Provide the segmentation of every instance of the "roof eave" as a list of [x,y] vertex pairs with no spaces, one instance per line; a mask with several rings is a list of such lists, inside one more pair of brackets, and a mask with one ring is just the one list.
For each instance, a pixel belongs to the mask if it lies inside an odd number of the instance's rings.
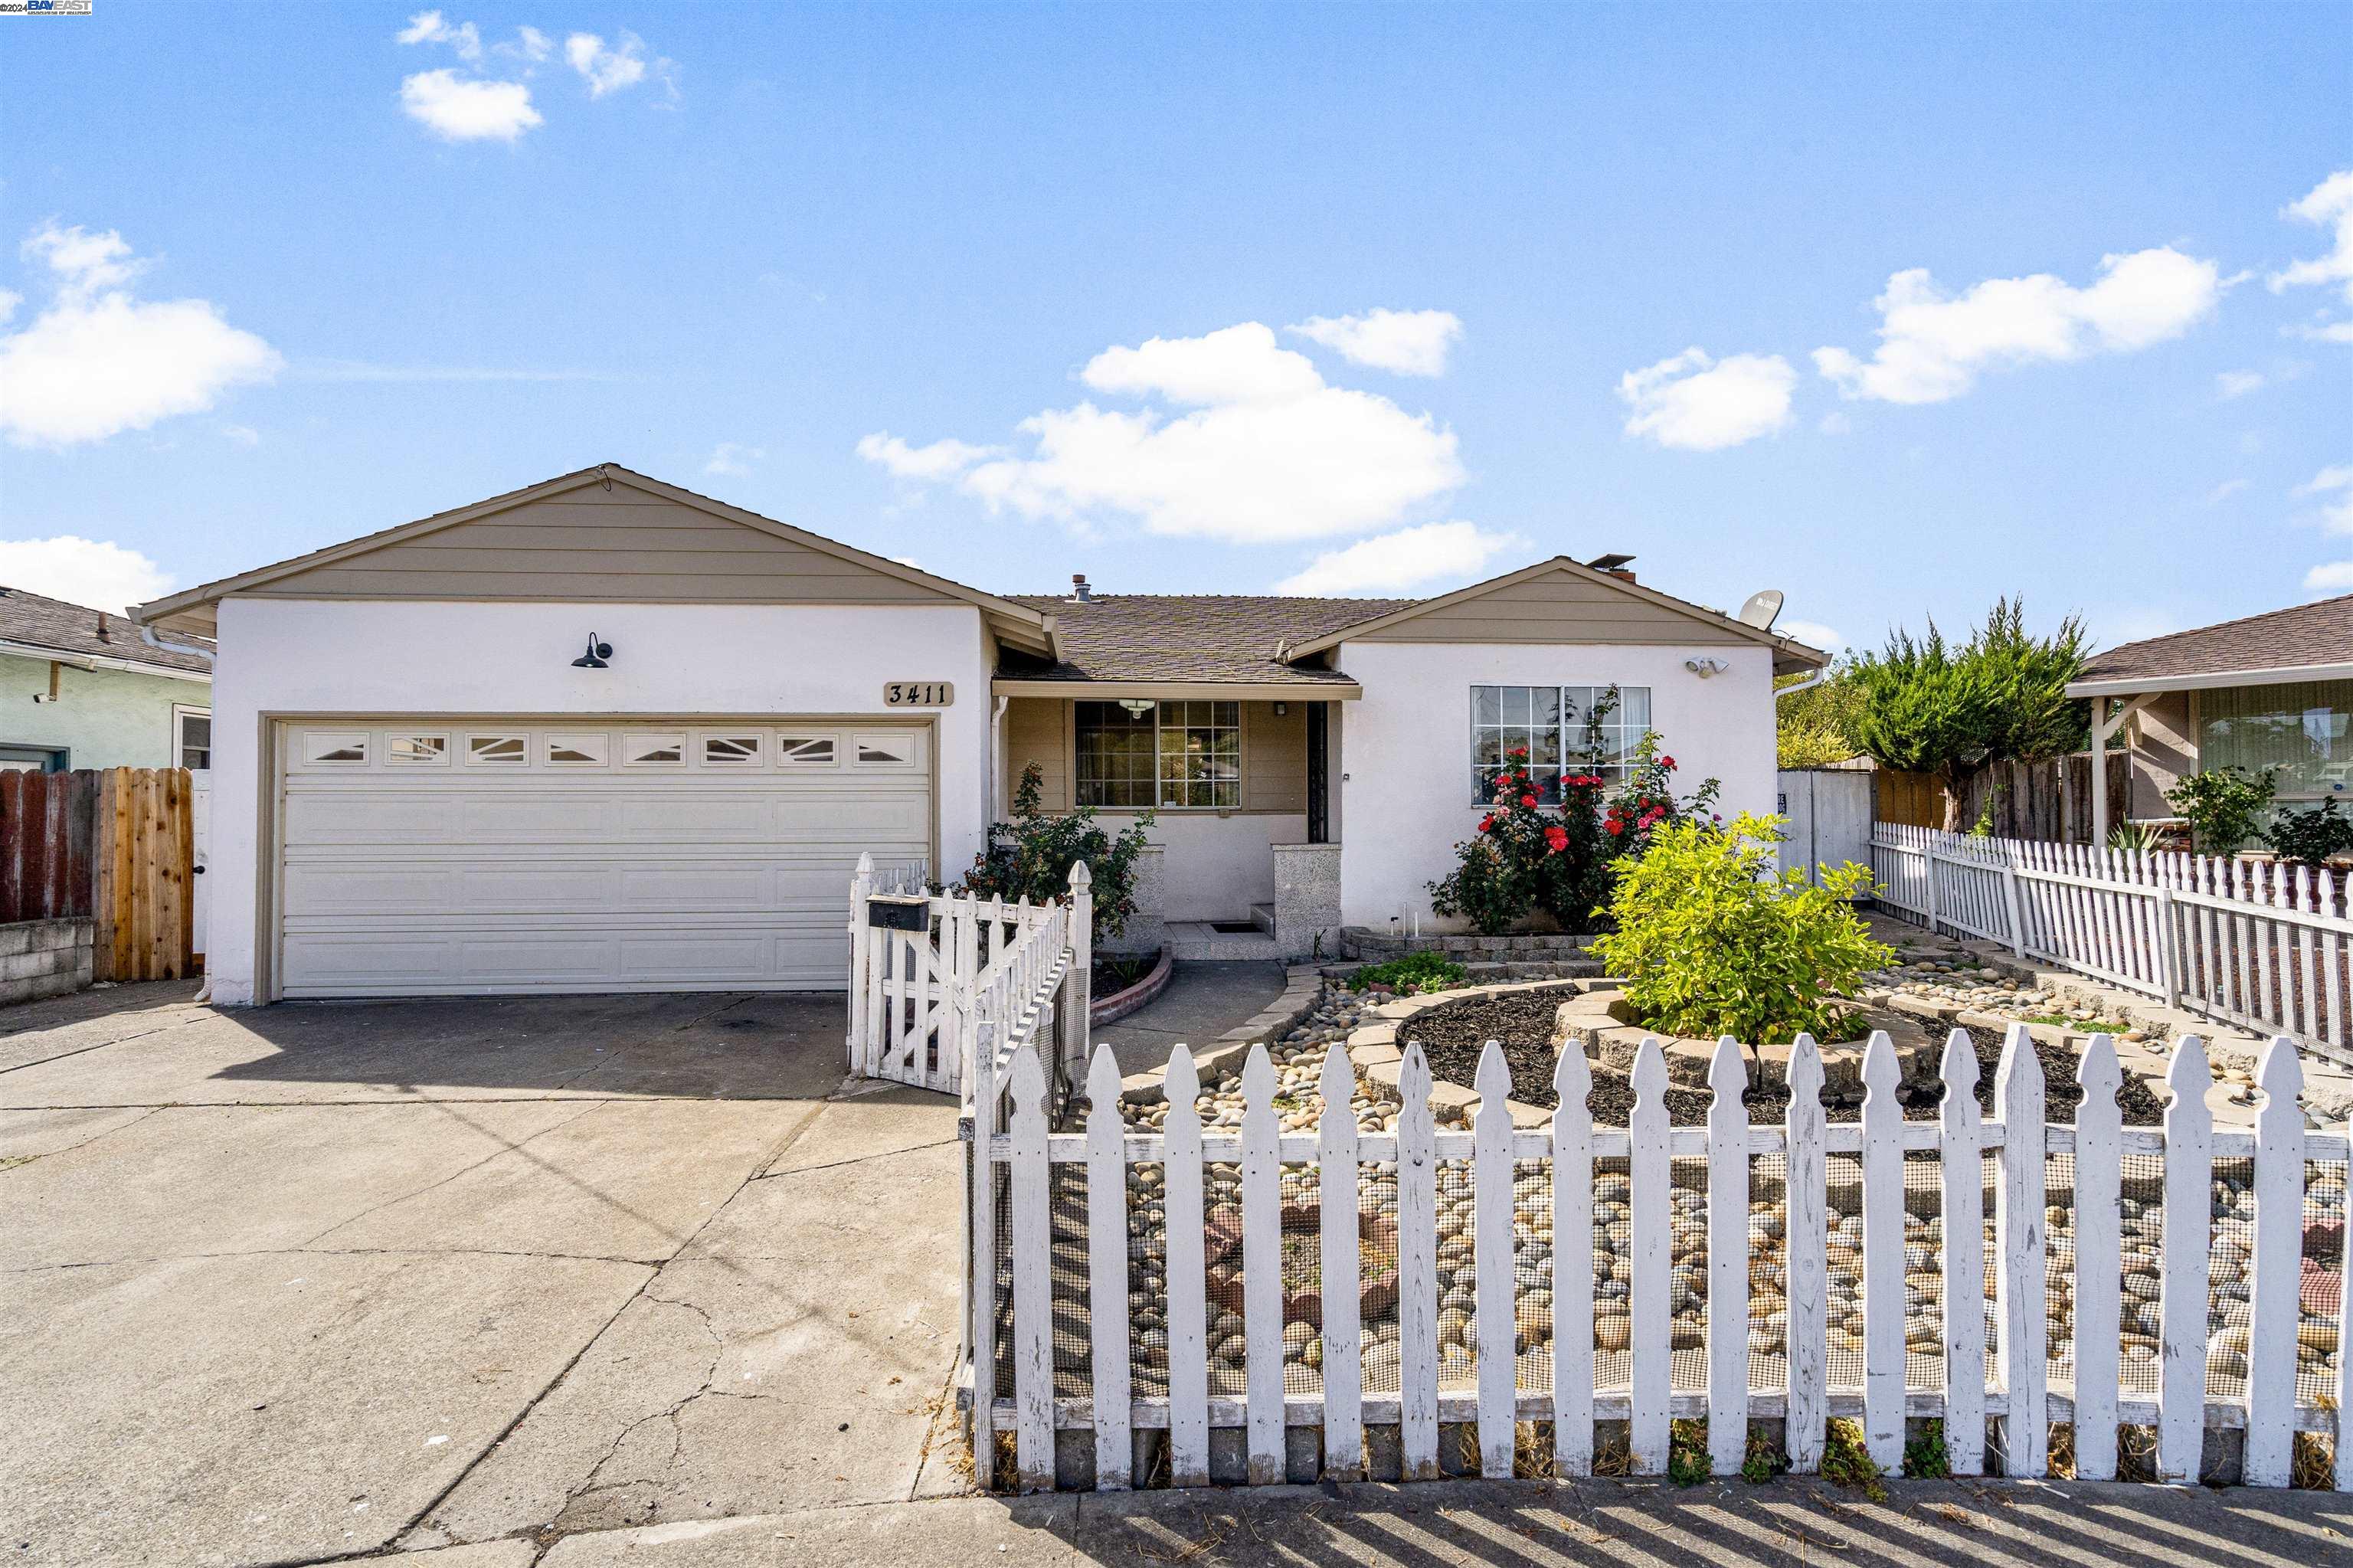
[[2329,663],[2268,667],[2253,670],[2203,672],[2172,675],[2097,677],[2071,683],[2064,691],[2071,699],[2279,684],[2353,679],[2353,661]]
[[1363,698],[1363,686],[1352,680],[1229,682],[1178,679],[1158,680],[1073,680],[1060,678],[1028,679],[997,675],[991,681],[991,695],[1116,701],[1125,699],[1177,700],[1293,700],[1352,701]]

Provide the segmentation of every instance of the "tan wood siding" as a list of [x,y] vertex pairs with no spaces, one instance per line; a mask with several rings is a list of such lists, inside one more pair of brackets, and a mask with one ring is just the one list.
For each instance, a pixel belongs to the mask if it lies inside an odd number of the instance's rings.
[[1567,574],[1556,574],[1499,588],[1469,600],[1424,611],[1388,628],[1347,635],[1347,641],[1413,643],[1498,643],[1739,645],[1749,641],[1730,626],[1715,626],[1704,620]]
[[591,485],[335,560],[240,592],[258,596],[292,598],[601,599],[639,602],[744,602],[920,604],[948,602],[949,596],[786,539],[621,485],[608,493]]
[[1070,810],[1071,772],[1071,704],[1057,699],[1009,699],[1004,721],[1005,779],[1003,797],[1006,814],[1009,816],[1012,799],[1029,762],[1037,761],[1043,774],[1042,806],[1054,811]]
[[[1304,811],[1306,796],[1305,703],[1290,700],[1283,715],[1275,715],[1273,702],[1242,703],[1242,812],[1295,814]],[[1004,724],[1005,795],[1008,810],[1025,767],[1035,760],[1042,771],[1041,804],[1050,810],[1070,810],[1075,770],[1075,703],[1062,699],[1016,698],[1009,699]]]
[[1306,810],[1305,703],[1285,702],[1283,714],[1278,715],[1271,702],[1254,702],[1242,705],[1242,799],[1245,810],[1299,814]]

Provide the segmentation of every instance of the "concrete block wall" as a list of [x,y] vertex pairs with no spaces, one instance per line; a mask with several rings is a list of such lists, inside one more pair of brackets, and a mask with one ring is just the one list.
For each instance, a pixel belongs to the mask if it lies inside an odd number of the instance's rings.
[[1271,846],[1274,870],[1274,935],[1283,956],[1293,959],[1338,957],[1341,914],[1341,845],[1335,843],[1276,843]]
[[1582,958],[1591,938],[1586,936],[1525,933],[1497,937],[1429,933],[1418,937],[1386,933],[1361,927],[1346,927],[1340,935],[1346,956],[1367,963],[1387,962],[1419,951],[1436,951],[1462,963],[1559,961]]
[[83,917],[40,920],[0,925],[0,1004],[69,993],[89,987],[94,980],[94,920]]

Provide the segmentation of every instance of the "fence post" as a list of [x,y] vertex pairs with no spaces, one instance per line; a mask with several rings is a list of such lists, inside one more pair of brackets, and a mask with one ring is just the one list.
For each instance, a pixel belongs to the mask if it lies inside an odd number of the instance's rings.
[[2162,991],[2165,1005],[2171,1009],[2179,1007],[2179,943],[2170,881],[2162,865],[2155,868],[2155,914],[2158,929],[2154,956],[2158,969],[2156,978]]
[[2242,1463],[2244,1484],[2254,1487],[2285,1487],[2291,1478],[2299,1354],[2299,1303],[2305,1173],[2304,1111],[2299,1099],[2304,1079],[2295,1041],[2276,1034],[2264,1051],[2255,1076],[2263,1097],[2256,1111],[2253,1180],[2255,1204],[2246,1383],[2247,1414]]
[[869,1018],[867,1005],[866,969],[871,959],[871,938],[867,921],[867,902],[873,889],[875,866],[871,852],[861,852],[851,884],[849,931],[850,946],[848,1036],[849,1068],[853,1074],[864,1072],[869,1065]]
[[1071,1016],[1075,1044],[1073,1061],[1083,1060],[1091,1046],[1092,962],[1092,924],[1093,899],[1091,871],[1083,860],[1073,864],[1069,880],[1071,894],[1069,943],[1072,956],[1071,971],[1066,983],[1066,993],[1071,999]]
[[2045,1184],[2047,1151],[2044,1086],[2032,1039],[2024,1024],[2011,1024],[2008,1031],[1996,1080],[1995,1101],[2004,1129],[1997,1200],[1999,1345],[2002,1385],[2004,1474],[2012,1478],[2042,1477],[2048,1467],[2048,1341]]
[[2006,846],[2003,850],[2002,878],[2010,947],[2014,955],[2021,959],[2025,956],[2024,933],[2015,848]]
[[1922,846],[1926,912],[1925,926],[1931,936],[1935,935],[1937,927],[1936,866],[1936,832],[1928,830],[1922,834]]
[[984,1492],[991,1489],[995,1475],[994,1410],[996,1389],[996,1207],[992,1147],[997,1099],[994,1071],[995,1044],[992,1030],[984,1029],[974,1043],[967,1087],[971,1130],[971,1184],[968,1216],[967,1340],[973,1359],[971,1428],[976,1486]]

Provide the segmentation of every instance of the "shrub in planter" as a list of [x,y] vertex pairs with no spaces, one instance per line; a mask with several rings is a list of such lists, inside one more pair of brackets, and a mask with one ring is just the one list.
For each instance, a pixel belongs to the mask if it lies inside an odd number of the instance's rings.
[[1059,816],[1041,810],[1042,770],[1034,761],[1025,768],[1014,802],[1013,821],[992,824],[987,850],[975,860],[961,886],[977,897],[1029,898],[1032,904],[1068,901],[1071,869],[1082,860],[1089,865],[1092,896],[1092,935],[1096,942],[1121,933],[1134,910],[1137,859],[1147,845],[1145,831],[1155,819],[1149,810],[1114,837],[1096,822],[1094,810],[1086,806]]
[[1349,976],[1346,984],[1353,992],[1381,987],[1407,996],[1447,991],[1461,986],[1468,980],[1468,969],[1438,952],[1424,950],[1388,962],[1362,967]]
[[2187,775],[2164,798],[2189,821],[2200,853],[2229,854],[2257,834],[2263,812],[2272,803],[2278,768],[2271,768],[2253,773],[2232,764]]
[[1847,1019],[1836,1003],[1853,995],[1865,973],[1892,960],[1894,950],[1872,939],[1847,900],[1871,882],[1869,869],[1853,863],[1823,872],[1823,885],[1810,885],[1803,870],[1779,871],[1776,861],[1782,819],[1744,813],[1725,828],[1687,819],[1656,825],[1646,853],[1623,865],[1609,908],[1617,929],[1593,943],[1594,952],[1625,981],[1624,995],[1641,1022],[1664,1033],[1700,1038],[1729,1034],[1748,1045],[1787,1042],[1800,1031],[1837,1039]]

